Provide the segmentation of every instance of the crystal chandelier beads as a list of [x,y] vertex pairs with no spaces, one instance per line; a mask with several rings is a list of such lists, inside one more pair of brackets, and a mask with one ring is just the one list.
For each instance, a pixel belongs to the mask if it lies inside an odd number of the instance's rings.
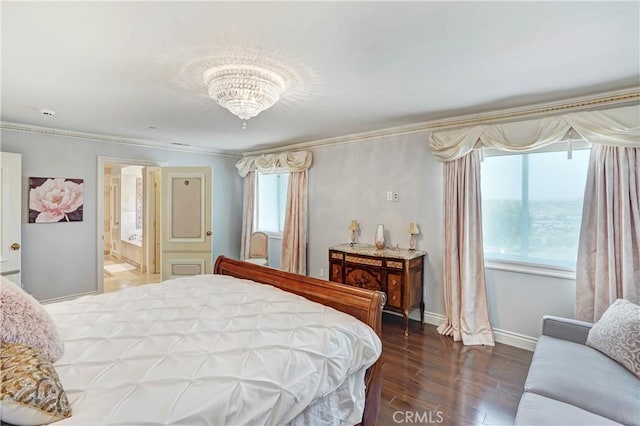
[[208,87],[209,96],[222,106],[243,120],[248,120],[274,105],[279,99],[286,86],[285,79],[273,71],[254,65],[222,65],[211,67],[204,71],[203,76],[204,82]]

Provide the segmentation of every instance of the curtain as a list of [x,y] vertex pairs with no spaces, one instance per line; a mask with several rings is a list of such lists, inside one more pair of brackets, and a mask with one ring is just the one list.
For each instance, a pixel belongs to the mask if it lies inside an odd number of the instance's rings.
[[306,275],[307,224],[308,220],[308,173],[306,169],[302,171],[291,173],[289,179],[282,245],[281,264],[281,269],[290,272]]
[[455,341],[461,341],[466,345],[494,345],[492,328],[488,318],[482,233],[480,178],[480,166],[479,153],[474,151],[461,158],[444,163],[444,285],[446,320],[437,328],[440,334],[451,335]]
[[577,262],[576,291],[576,302],[575,311],[577,319],[592,322],[597,321],[608,307],[618,298],[626,299],[636,304],[640,303],[640,148],[628,148],[598,145],[594,145],[591,154],[586,186]]
[[286,172],[290,173],[284,224],[281,258],[281,270],[302,274],[306,274],[306,261],[308,210],[308,186],[307,171],[312,163],[312,153],[307,151],[299,151],[295,152],[285,152],[248,157],[244,157],[236,163],[239,175],[245,178],[243,222],[241,250],[241,256],[248,256],[249,239],[252,231],[255,190],[255,177],[250,178],[253,186],[248,185],[247,177],[254,175],[256,171],[263,173],[277,173]]
[[253,230],[254,208],[256,189],[256,176],[254,171],[248,171],[244,178],[244,188],[243,211],[240,260],[249,259],[250,245],[250,241]]
[[295,152],[286,152],[256,156],[244,157],[235,164],[241,177],[245,177],[248,172],[257,170],[262,173],[299,172],[307,169],[311,166],[312,160],[312,156],[311,152],[305,151],[299,151]]
[[636,147],[640,136],[640,104],[600,111],[584,111],[537,119],[490,125],[480,125],[436,132],[430,134],[429,149],[441,161],[450,161],[463,157],[475,148],[484,147],[513,152],[527,152],[563,140],[571,129],[589,142],[624,147]]

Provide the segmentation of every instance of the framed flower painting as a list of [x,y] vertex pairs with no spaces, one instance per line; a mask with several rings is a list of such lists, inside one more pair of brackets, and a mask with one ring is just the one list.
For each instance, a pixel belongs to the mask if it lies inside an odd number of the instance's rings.
[[29,223],[43,223],[83,221],[83,179],[53,178],[29,177]]

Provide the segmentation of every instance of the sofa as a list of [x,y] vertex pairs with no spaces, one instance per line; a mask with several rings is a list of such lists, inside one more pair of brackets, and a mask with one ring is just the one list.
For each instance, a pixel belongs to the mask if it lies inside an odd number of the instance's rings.
[[640,379],[625,367],[601,352],[586,345],[587,337],[593,324],[580,321],[551,316],[544,316],[542,336],[538,340],[517,412],[515,424],[540,426],[549,425],[622,425],[640,426]]

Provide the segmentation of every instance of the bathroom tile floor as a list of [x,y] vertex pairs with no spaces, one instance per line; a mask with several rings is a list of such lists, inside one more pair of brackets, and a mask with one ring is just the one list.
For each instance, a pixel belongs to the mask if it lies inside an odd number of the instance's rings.
[[[160,282],[160,274],[144,274],[140,272],[139,268],[115,273],[109,273],[106,269],[104,275],[104,293],[121,290],[120,289],[128,287]],[[123,262],[113,258],[109,255],[104,255],[104,266],[118,264]]]

